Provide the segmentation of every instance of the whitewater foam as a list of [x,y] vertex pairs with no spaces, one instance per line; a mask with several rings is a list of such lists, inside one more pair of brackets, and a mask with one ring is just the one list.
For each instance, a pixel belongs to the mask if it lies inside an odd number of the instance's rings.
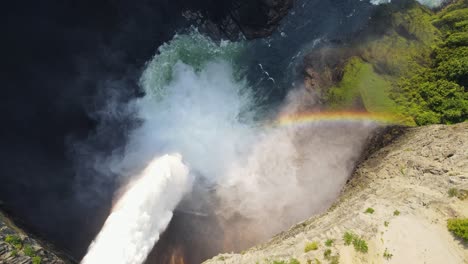
[[[440,6],[446,2],[448,1],[446,0],[416,0],[421,4],[427,6],[431,8],[435,8]],[[370,0],[370,3],[375,5],[386,4],[391,2],[391,0]]]
[[191,181],[188,168],[182,163],[180,155],[166,155],[150,162],[146,168],[136,179],[115,205],[100,232],[90,246],[87,254],[82,260],[81,264],[100,264],[104,263],[123,264],[139,264],[144,262],[148,254],[159,239],[160,234],[166,229],[173,215],[173,211],[186,192],[190,191]]

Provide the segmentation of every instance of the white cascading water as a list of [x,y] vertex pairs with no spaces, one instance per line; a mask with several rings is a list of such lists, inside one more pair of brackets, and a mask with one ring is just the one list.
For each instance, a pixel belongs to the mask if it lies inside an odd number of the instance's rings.
[[186,192],[190,190],[192,181],[189,175],[189,169],[182,163],[181,156],[177,155],[167,155],[153,160],[149,164],[130,186],[114,207],[97,237],[90,246],[87,254],[82,260],[81,264],[100,264],[104,263],[121,264],[134,264],[143,263],[155,244],[159,239],[160,234],[166,229],[173,215],[173,211]]

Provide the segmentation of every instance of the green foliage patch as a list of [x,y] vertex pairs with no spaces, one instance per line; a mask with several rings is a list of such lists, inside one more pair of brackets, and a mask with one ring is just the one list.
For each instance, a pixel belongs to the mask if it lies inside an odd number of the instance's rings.
[[357,252],[366,253],[368,252],[368,247],[367,243],[364,239],[353,233],[354,232],[347,231],[343,236],[343,238],[345,245],[349,245],[353,244],[354,248]]
[[385,249],[384,254],[383,252],[383,256],[386,260],[390,260],[393,256],[394,255],[389,252],[388,253],[388,249]]
[[20,237],[16,235],[7,235],[5,238],[5,242],[13,246],[18,250],[20,250],[22,247],[23,246],[22,241]]
[[433,24],[439,28],[443,35],[442,40],[443,41],[432,47],[431,56],[431,63],[421,69],[411,72],[400,79],[392,93],[392,97],[395,101],[401,107],[400,111],[404,112],[412,116],[418,125],[425,125],[438,123],[451,124],[467,121],[468,117],[468,35],[467,27],[468,23],[468,9],[464,0],[454,4],[448,9],[435,16]]
[[317,250],[319,246],[318,242],[314,241],[313,242],[307,243],[304,249],[305,254],[306,253],[313,250]]
[[351,108],[362,102],[366,109],[371,112],[395,112],[396,106],[394,102],[389,97],[389,93],[391,89],[391,83],[386,79],[375,72],[371,64],[366,63],[357,57],[354,57],[349,60],[344,69],[344,73],[342,79],[337,86],[330,88],[328,95],[328,99],[334,108]]
[[300,264],[299,260],[295,259],[296,258],[292,258],[289,260],[289,264]]
[[32,264],[41,264],[42,259],[40,258],[42,257],[36,256],[32,258]]
[[23,249],[23,251],[26,256],[33,257],[35,256],[35,250],[29,245],[25,245]]
[[445,8],[436,15],[415,2],[399,8],[391,5],[381,6],[374,24],[384,24],[376,27],[366,39],[356,44],[357,51],[343,67],[341,80],[328,90],[327,99],[333,109],[341,108],[348,109],[365,108],[368,112],[391,113],[399,117],[399,122],[406,125],[452,124],[466,121],[468,117],[468,4],[466,0],[459,0]]
[[447,224],[448,230],[454,234],[457,237],[464,240],[466,242],[468,242],[468,218],[460,219],[458,218],[448,219]]

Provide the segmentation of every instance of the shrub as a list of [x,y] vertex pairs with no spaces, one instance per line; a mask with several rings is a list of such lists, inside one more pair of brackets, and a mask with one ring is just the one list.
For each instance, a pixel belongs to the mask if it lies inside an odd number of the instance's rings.
[[332,253],[331,249],[326,249],[324,253],[324,258],[328,260],[331,256],[331,252]]
[[383,257],[388,260],[392,258],[393,256],[393,254],[389,253],[387,249],[386,248],[383,254]]
[[289,261],[289,264],[300,264],[300,263],[297,259],[293,258],[292,257]]
[[400,215],[400,211],[396,210],[395,210],[393,214],[395,216],[399,216]]
[[338,255],[331,256],[330,259],[330,264],[339,264],[339,255],[337,254]]
[[449,219],[447,222],[447,226],[449,231],[453,233],[456,237],[463,239],[466,242],[468,242],[468,218],[460,219],[455,218],[453,219]]
[[23,251],[26,256],[33,257],[35,256],[35,252],[33,248],[29,245],[25,245],[23,249]]
[[365,240],[361,238],[355,238],[353,241],[353,245],[356,251],[363,253],[367,253],[368,251],[368,246]]
[[384,224],[385,227],[388,227],[389,226],[389,222],[387,221],[385,221]]
[[353,233],[348,231],[344,234],[343,238],[345,245],[350,245],[356,237],[357,236]]
[[328,239],[325,241],[325,245],[329,247],[331,247],[334,243],[335,240],[333,239]]
[[18,250],[22,248],[22,241],[20,237],[16,235],[7,235],[4,241],[13,246]]
[[304,253],[305,251],[306,253],[313,250],[317,250],[319,245],[318,242],[314,241],[313,242],[307,243],[304,249]]
[[359,237],[355,234],[349,231],[344,234],[343,238],[345,245],[349,245],[352,243],[356,251],[363,253],[367,253],[368,249],[368,248],[367,244],[365,240]]
[[42,259],[40,258],[42,257],[36,256],[32,258],[32,264],[41,264]]
[[366,209],[365,213],[372,214],[376,211],[374,209],[369,207],[369,208]]
[[450,188],[448,191],[449,198],[450,197],[454,197],[458,195],[458,190],[455,188]]
[[273,264],[287,264],[287,262],[285,261],[278,261],[276,260],[271,263]]

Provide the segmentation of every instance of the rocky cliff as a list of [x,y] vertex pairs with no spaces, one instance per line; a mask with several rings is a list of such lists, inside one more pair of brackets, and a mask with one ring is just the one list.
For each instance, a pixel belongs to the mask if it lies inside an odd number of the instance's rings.
[[199,26],[200,29],[215,38],[227,38],[233,40],[237,40],[240,38],[252,39],[270,36],[278,26],[282,18],[284,18],[293,4],[293,0],[255,0],[249,1],[233,0],[231,1],[225,1],[223,11],[213,12],[202,12],[194,10],[188,10],[183,14],[187,19],[192,20],[194,24]]
[[0,264],[48,264],[46,263],[55,264],[59,264],[72,263],[62,259],[45,247],[42,243],[28,235],[16,226],[4,215],[0,213]]
[[468,255],[467,243],[453,236],[447,229],[447,219],[468,217],[468,202],[466,198],[468,187],[468,124],[467,122],[451,126],[437,125],[407,129],[404,134],[388,145],[376,151],[360,164],[338,200],[327,212],[303,222],[276,236],[268,242],[240,254],[222,254],[206,262],[207,264],[220,263],[452,263],[467,263]]

